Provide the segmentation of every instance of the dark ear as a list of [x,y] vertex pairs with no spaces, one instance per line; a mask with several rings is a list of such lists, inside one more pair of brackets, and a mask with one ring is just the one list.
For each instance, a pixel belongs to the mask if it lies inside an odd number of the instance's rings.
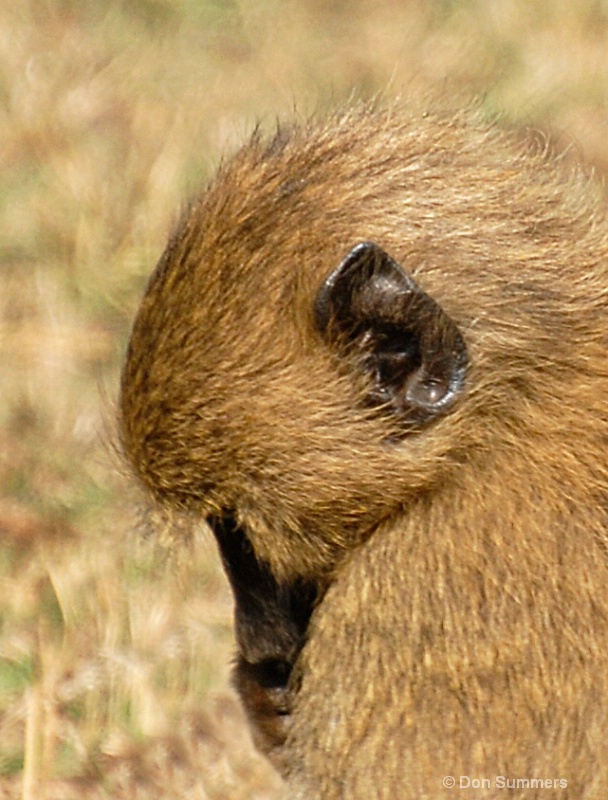
[[318,329],[332,346],[361,351],[362,367],[370,376],[372,384],[368,399],[372,404],[385,406],[408,422],[422,423],[444,413],[462,392],[468,360],[465,343],[456,325],[433,299],[422,291],[417,285],[390,256],[374,243],[361,243],[354,247],[342,262],[321,285],[315,303],[315,318]]

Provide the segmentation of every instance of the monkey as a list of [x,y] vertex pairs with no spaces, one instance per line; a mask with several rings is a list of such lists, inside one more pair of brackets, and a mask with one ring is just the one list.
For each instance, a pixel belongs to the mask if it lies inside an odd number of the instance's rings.
[[384,108],[363,105],[281,125],[267,138],[259,132],[219,167],[216,176],[186,208],[148,284],[132,329],[121,380],[120,428],[126,458],[157,504],[190,512],[210,524],[234,595],[237,656],[234,678],[258,745],[284,775],[291,799],[448,798],[467,786],[480,798],[599,798],[608,795],[608,227],[604,196],[584,170],[471,111],[454,112],[399,102]]

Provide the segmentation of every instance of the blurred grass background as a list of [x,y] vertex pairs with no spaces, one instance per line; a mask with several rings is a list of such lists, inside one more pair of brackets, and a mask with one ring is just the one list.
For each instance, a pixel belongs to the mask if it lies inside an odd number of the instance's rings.
[[231,600],[211,543],[203,531],[188,529],[181,546],[170,537],[144,537],[155,524],[115,455],[113,419],[120,364],[137,302],[183,200],[211,174],[220,156],[244,138],[257,121],[267,128],[296,109],[308,115],[354,98],[436,91],[458,103],[474,97],[484,113],[505,123],[550,131],[559,149],[582,156],[602,175],[608,167],[608,2],[604,0],[286,0],[5,0],[0,7],[0,797],[46,800],[93,798],[279,798],[281,786],[266,763],[255,754],[227,679],[232,649]]

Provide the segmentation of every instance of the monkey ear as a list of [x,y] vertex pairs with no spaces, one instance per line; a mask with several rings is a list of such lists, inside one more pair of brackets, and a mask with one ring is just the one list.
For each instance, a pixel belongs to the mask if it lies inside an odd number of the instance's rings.
[[317,328],[331,345],[349,353],[359,351],[363,370],[372,378],[368,400],[371,404],[384,406],[407,422],[423,423],[444,413],[453,403],[463,389],[468,359],[465,343],[456,325],[433,299],[422,291],[395,260],[374,243],[368,242],[356,245],[340,264],[325,280],[318,291],[314,309]]

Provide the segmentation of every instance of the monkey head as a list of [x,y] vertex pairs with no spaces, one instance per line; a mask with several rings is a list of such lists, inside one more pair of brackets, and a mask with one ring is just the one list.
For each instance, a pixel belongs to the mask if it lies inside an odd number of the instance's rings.
[[[267,143],[259,134],[220,168],[215,181],[187,208],[149,284],[134,326],[122,381],[122,431],[126,451],[138,474],[161,503],[192,509],[204,517],[229,516],[245,529],[255,552],[281,580],[329,574],[340,559],[385,520],[406,510],[410,498],[458,475],[458,466],[477,448],[488,448],[500,429],[514,441],[531,400],[542,396],[546,383],[538,351],[551,343],[553,365],[566,353],[560,368],[567,384],[572,340],[584,337],[585,318],[574,314],[578,303],[592,303],[583,281],[569,287],[573,313],[561,302],[554,262],[567,264],[573,241],[594,237],[594,217],[580,201],[581,176],[545,171],[545,158],[469,118],[358,109],[329,120],[282,129]],[[597,242],[584,249],[592,259]]]
[[[133,329],[122,385],[122,424],[125,447],[138,473],[160,502],[192,509],[204,517],[231,517],[245,530],[255,552],[280,580],[329,574],[343,554],[370,535],[378,524],[407,506],[408,498],[444,480],[457,463],[467,435],[458,404],[467,387],[467,345],[459,327],[468,318],[466,276],[447,273],[446,261],[469,263],[474,257],[458,239],[458,213],[440,215],[447,142],[433,141],[428,121],[429,142],[401,122],[369,129],[355,114],[340,119],[334,129],[280,131],[269,144],[256,137],[220,170],[215,182],[186,210],[149,284]],[[459,153],[462,192],[472,196],[473,154]]]

